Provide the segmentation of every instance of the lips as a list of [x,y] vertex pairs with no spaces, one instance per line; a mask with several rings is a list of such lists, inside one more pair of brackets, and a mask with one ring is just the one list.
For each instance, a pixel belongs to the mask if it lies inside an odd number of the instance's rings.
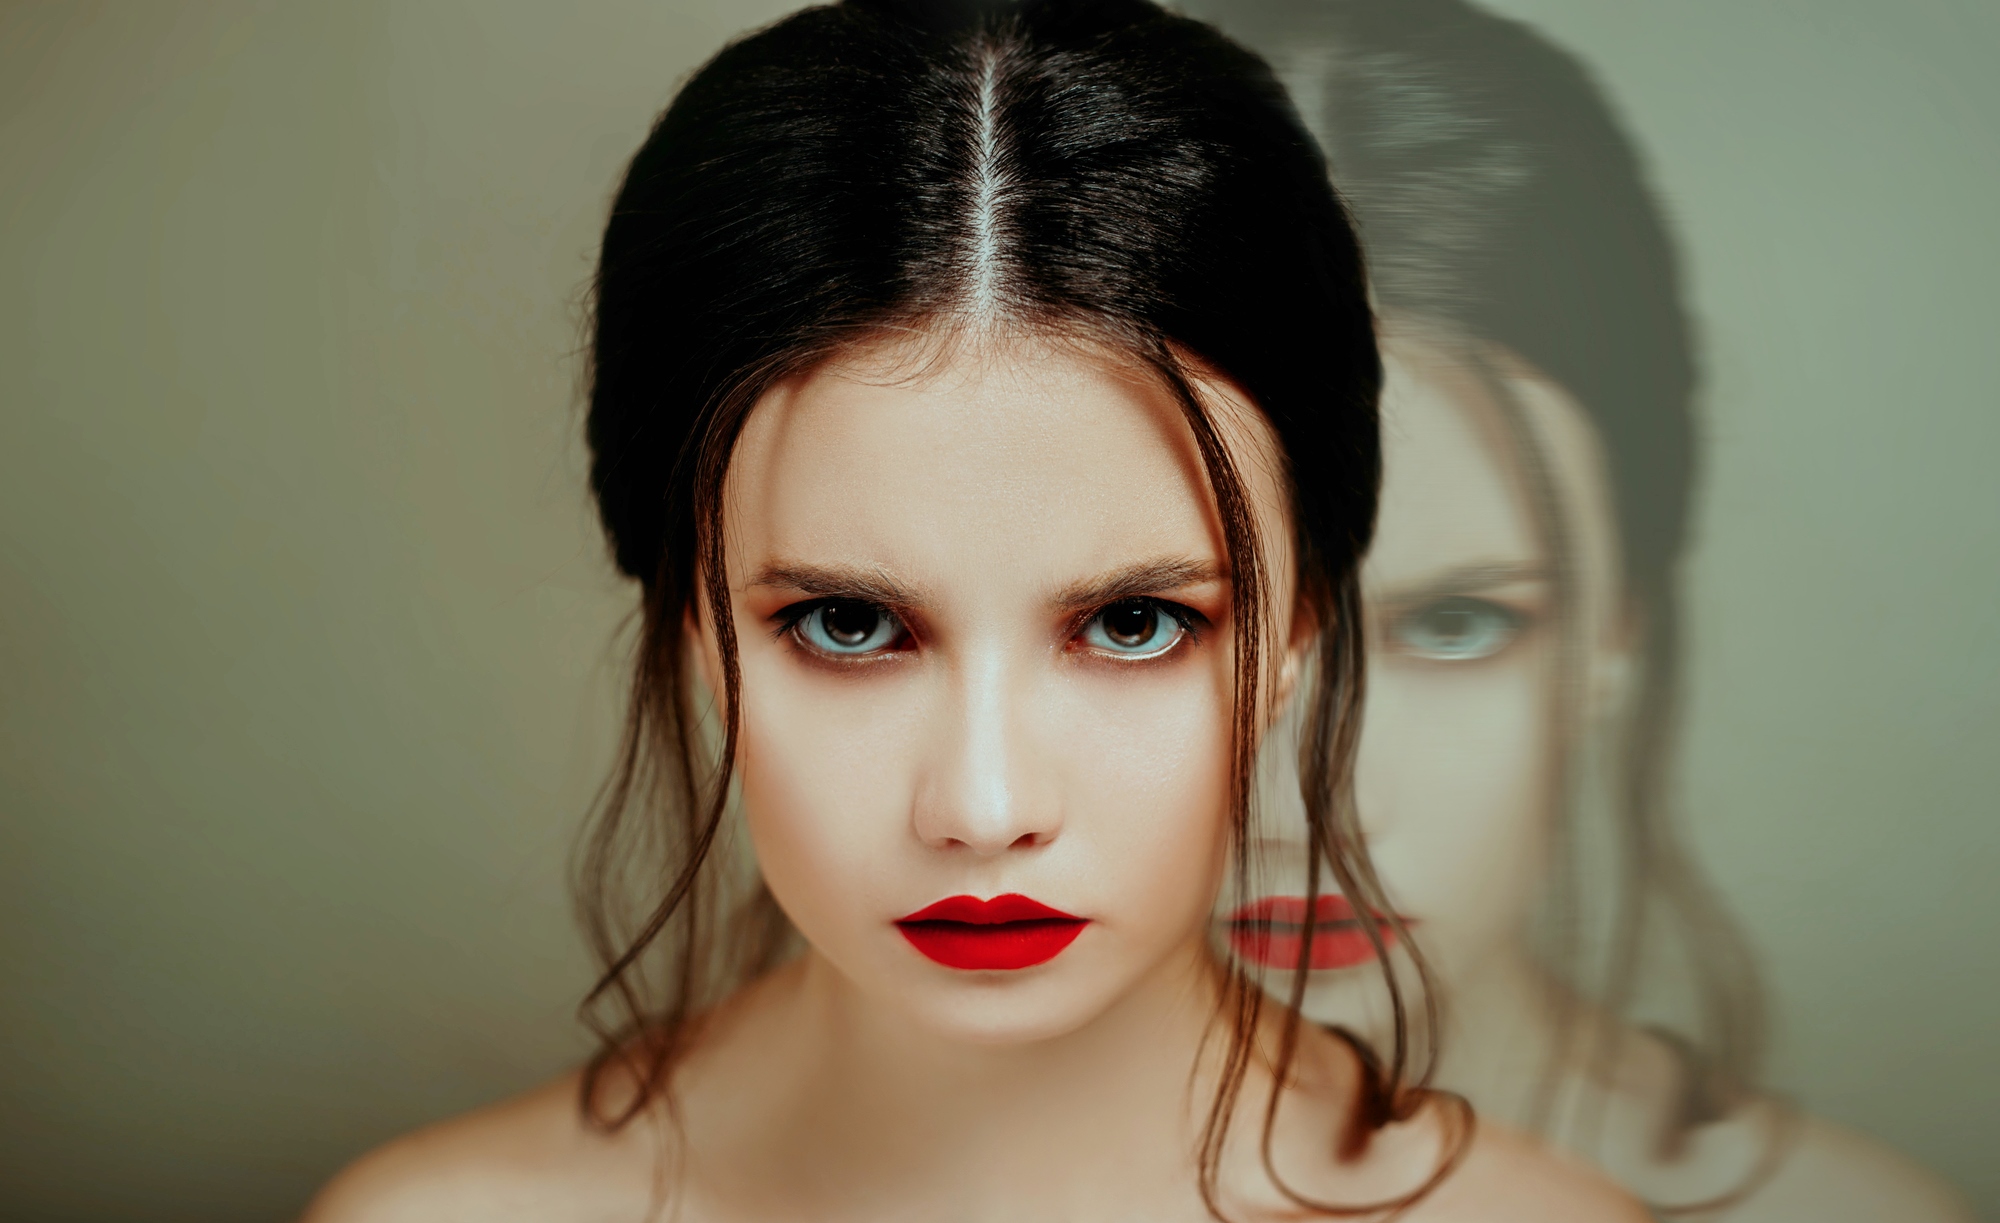
[[943,966],[966,971],[1019,970],[1051,961],[1076,939],[1089,920],[1064,913],[1019,894],[1006,894],[985,901],[965,894],[947,898],[896,921],[898,929],[917,951]]
[[[1239,957],[1269,968],[1296,969],[1309,912],[1305,897],[1268,896],[1236,910],[1227,918],[1231,946]],[[1348,968],[1375,960],[1376,952],[1360,924],[1353,904],[1340,895],[1321,895],[1311,911],[1313,935],[1308,966],[1314,970]],[[1395,942],[1395,932],[1384,923],[1377,928],[1386,948]],[[1378,922],[1386,923],[1386,916],[1377,914]]]

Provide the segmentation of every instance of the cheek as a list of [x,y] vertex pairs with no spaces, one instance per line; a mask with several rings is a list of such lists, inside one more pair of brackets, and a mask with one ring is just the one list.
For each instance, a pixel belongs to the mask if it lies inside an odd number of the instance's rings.
[[1068,684],[1061,708],[1047,722],[1049,751],[1062,761],[1060,780],[1064,820],[1057,859],[1095,873],[1096,879],[1075,881],[1105,897],[1107,920],[1154,926],[1177,937],[1204,922],[1227,853],[1229,724],[1226,688],[1220,696],[1213,675],[1193,666],[1136,676],[1085,676]]
[[1059,812],[1056,836],[995,872],[964,852],[924,845],[913,815],[928,778],[951,766],[956,744],[938,728],[955,723],[949,684],[921,672],[860,682],[745,659],[738,773],[744,815],[765,881],[803,935],[835,960],[856,964],[884,923],[947,894],[1014,888],[1093,917],[1110,931],[1148,946],[1171,943],[1202,927],[1226,857],[1228,771],[1226,683],[1200,664],[1127,673],[1071,667],[1023,688],[1011,713],[1006,767],[1016,800]]
[[840,942],[839,929],[864,918],[871,927],[909,910],[894,907],[907,889],[898,888],[898,864],[907,853],[912,747],[921,722],[921,703],[908,683],[851,683],[784,665],[760,665],[746,657],[737,774],[745,820],[765,882],[793,922],[815,943]]
[[1372,672],[1356,775],[1357,797],[1376,866],[1399,907],[1431,928],[1430,942],[1513,930],[1532,904],[1543,870],[1549,790],[1549,739],[1546,686],[1538,651],[1520,649],[1506,659],[1464,668],[1386,663]]

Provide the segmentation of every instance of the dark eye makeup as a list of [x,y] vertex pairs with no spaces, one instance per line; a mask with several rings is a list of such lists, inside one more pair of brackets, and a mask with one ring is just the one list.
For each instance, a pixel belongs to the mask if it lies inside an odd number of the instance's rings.
[[[866,599],[833,597],[800,602],[784,608],[772,617],[777,637],[789,636],[802,648],[823,658],[856,661],[880,657],[908,647],[912,634],[894,611]],[[1098,655],[1130,662],[1162,658],[1187,640],[1197,640],[1208,620],[1197,611],[1169,601],[1150,597],[1130,597],[1111,602],[1078,622],[1072,639],[1075,646]]]
[[828,598],[795,604],[777,613],[778,635],[789,634],[805,648],[831,658],[868,658],[886,653],[908,641],[908,630],[893,612],[874,603],[857,599]]
[[1083,623],[1076,638],[1084,648],[1100,654],[1125,660],[1157,659],[1169,653],[1185,640],[1198,639],[1199,624],[1205,623],[1205,619],[1188,607],[1151,597],[1134,597],[1119,600],[1099,609]]

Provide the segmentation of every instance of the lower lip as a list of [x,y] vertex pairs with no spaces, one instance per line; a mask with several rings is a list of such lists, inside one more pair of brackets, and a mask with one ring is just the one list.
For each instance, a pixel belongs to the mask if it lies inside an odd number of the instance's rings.
[[[1230,945],[1239,958],[1271,969],[1297,969],[1307,922],[1308,907],[1304,897],[1270,897],[1237,910],[1228,919]],[[1312,938],[1307,967],[1314,970],[1343,969],[1375,961],[1378,953],[1361,926],[1354,908],[1343,896],[1320,896],[1312,910]],[[1395,944],[1395,931],[1384,923],[1376,928],[1385,949]],[[1378,922],[1386,923],[1387,918],[1377,915]]]
[[1013,971],[1034,967],[1054,959],[1078,937],[1089,921],[1064,914],[1016,894],[983,901],[970,897],[952,897],[895,923],[905,938],[920,954],[945,967],[966,971]]

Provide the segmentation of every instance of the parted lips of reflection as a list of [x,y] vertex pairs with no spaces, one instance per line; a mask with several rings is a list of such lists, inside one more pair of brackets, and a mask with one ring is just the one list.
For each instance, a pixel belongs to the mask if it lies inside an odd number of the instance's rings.
[[[1375,960],[1377,951],[1359,922],[1354,906],[1342,895],[1317,896],[1309,919],[1306,898],[1294,896],[1269,896],[1235,910],[1227,919],[1231,948],[1244,959],[1269,968],[1296,969],[1308,921],[1312,929],[1309,969],[1322,970],[1351,967]],[[1385,948],[1394,944],[1394,931],[1385,924],[1377,926]],[[1386,917],[1377,913],[1377,923],[1386,923]]]
[[1081,934],[1088,921],[1012,892],[986,900],[966,895],[949,897],[896,921],[898,929],[917,951],[945,967],[967,971],[1013,971],[1039,965],[1055,958]]

